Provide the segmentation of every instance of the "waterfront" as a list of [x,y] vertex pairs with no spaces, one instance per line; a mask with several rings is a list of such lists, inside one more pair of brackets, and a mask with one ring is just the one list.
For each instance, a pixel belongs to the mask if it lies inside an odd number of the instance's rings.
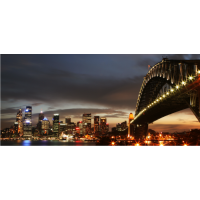
[[74,141],[62,140],[58,141],[54,140],[40,140],[36,141],[26,140],[4,140],[1,141],[1,146],[95,146],[96,144],[96,142],[90,141]]

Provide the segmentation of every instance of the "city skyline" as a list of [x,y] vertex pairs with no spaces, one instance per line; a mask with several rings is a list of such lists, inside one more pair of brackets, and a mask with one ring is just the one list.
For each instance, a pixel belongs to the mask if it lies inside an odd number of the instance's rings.
[[[106,117],[111,128],[120,123],[128,119],[130,112],[135,113],[135,108],[139,90],[144,77],[148,71],[148,65],[153,65],[160,61],[164,57],[171,59],[200,59],[200,55],[170,55],[165,54],[151,55],[133,55],[128,55],[2,55],[2,99],[1,122],[2,128],[8,127],[13,124],[16,113],[19,108],[24,108],[29,105],[33,107],[33,124],[37,124],[37,116],[41,109],[42,109],[48,119],[52,118],[53,114],[59,113],[61,122],[66,117],[72,118],[74,122],[79,121],[83,113],[92,113],[92,116]],[[175,130],[188,130],[191,128],[199,128],[199,123],[191,111],[187,109],[157,120],[154,124],[150,124],[149,127],[158,131],[162,130],[172,132]]]

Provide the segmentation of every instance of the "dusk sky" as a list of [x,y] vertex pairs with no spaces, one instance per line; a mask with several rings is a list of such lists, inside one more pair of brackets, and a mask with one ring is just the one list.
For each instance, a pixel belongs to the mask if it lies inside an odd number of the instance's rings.
[[[157,54],[131,54],[127,55],[123,54],[105,54],[61,55],[57,54],[53,55],[44,55],[1,55],[1,128],[9,127],[15,122],[17,110],[20,108],[25,109],[25,106],[33,106],[33,125],[35,126],[38,120],[38,113],[42,110],[52,125],[52,118],[54,113],[60,113],[60,120],[64,121],[64,117],[71,117],[73,122],[81,121],[83,113],[92,113],[92,120],[95,115],[107,117],[107,121],[110,125],[110,129],[118,123],[128,120],[128,116],[130,112],[135,113],[135,108],[138,95],[143,79],[148,71],[148,65],[153,65],[161,61],[164,56],[170,59],[200,59],[200,54],[191,55]],[[148,127],[157,131],[167,131],[172,132],[178,130],[188,130],[191,128],[199,128],[199,123],[191,111],[187,109],[165,117],[156,121]]]

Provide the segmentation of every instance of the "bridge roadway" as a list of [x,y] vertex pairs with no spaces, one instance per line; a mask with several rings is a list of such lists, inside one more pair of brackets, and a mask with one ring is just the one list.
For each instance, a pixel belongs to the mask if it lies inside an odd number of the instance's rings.
[[[132,134],[135,138],[139,139],[139,138],[143,139],[146,137],[148,129],[148,124],[152,123],[157,120],[163,117],[181,110],[188,108],[190,108],[200,123],[200,61],[185,61],[183,60],[179,61],[169,60],[163,59],[158,66],[153,67],[155,72],[155,67],[165,66],[163,71],[158,73],[154,73],[150,75],[148,73],[144,80],[143,84],[141,88],[136,107],[136,112],[135,118],[131,121],[132,127]],[[163,90],[163,88],[166,84],[167,89]],[[166,67],[166,61],[168,64],[169,68]],[[177,70],[172,70],[174,66]],[[185,71],[182,69],[185,68]]]

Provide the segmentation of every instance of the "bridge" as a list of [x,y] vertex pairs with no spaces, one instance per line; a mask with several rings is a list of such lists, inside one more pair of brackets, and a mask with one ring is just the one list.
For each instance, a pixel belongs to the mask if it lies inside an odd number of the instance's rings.
[[135,117],[131,122],[132,131],[135,138],[145,138],[147,134],[148,128],[148,124],[152,123],[157,120],[163,117],[181,110],[188,108],[190,108],[197,119],[200,123],[200,60],[170,60],[165,57],[162,61],[152,66],[147,74],[144,78],[138,97],[135,113]]

